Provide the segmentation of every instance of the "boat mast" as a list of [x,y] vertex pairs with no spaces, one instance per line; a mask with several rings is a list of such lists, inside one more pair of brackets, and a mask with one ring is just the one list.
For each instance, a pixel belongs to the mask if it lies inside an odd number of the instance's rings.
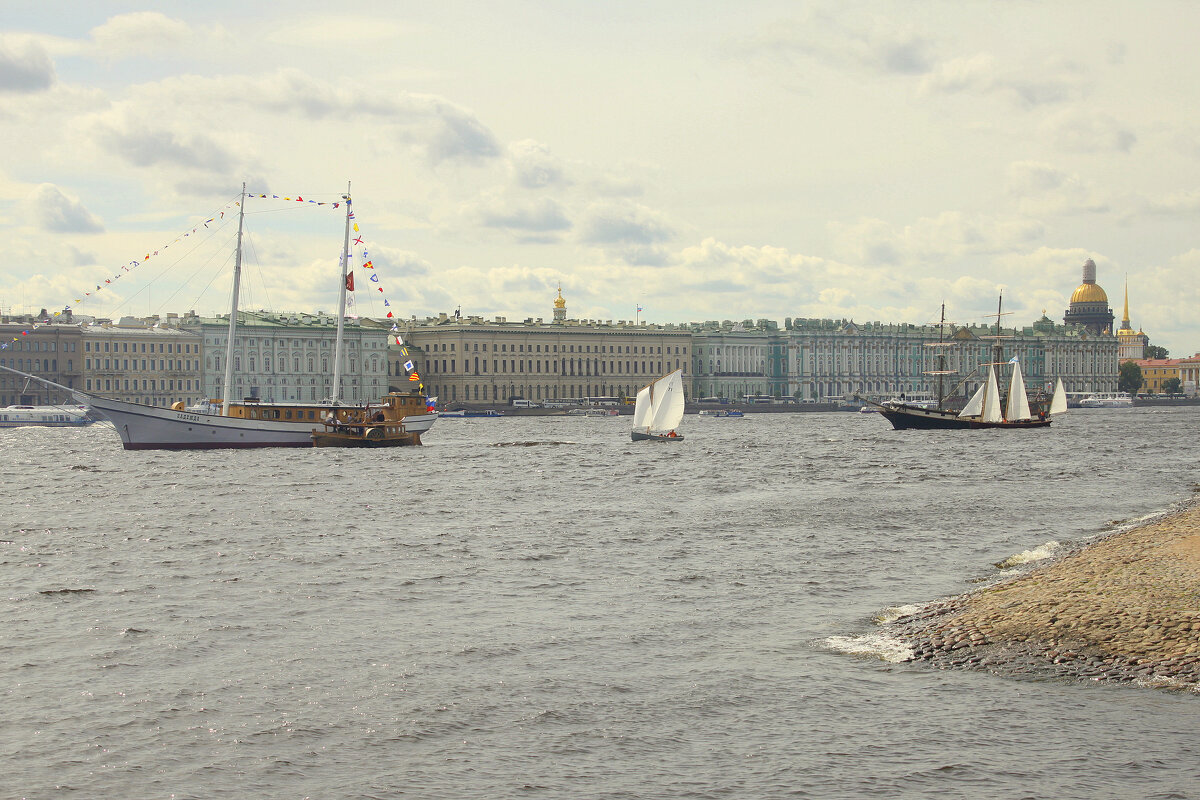
[[335,345],[332,395],[330,399],[335,406],[340,398],[340,386],[344,345],[344,325],[347,289],[347,277],[350,267],[350,230],[352,215],[352,207],[350,193],[350,182],[348,182],[347,191],[344,197],[346,208],[345,235],[341,260],[342,268]]
[[239,207],[239,225],[237,235],[231,306],[226,347],[226,363],[222,395],[222,404],[221,415],[228,416],[231,396],[234,358],[233,352],[235,339],[239,297],[242,257],[242,247],[246,186],[243,182]]
[[1001,314],[1002,302],[1002,289],[999,294],[995,338],[994,352],[993,357],[995,362],[999,364],[1003,361],[1003,348],[1001,340],[1001,330],[1000,325],[1002,313]]
[[937,408],[940,410],[943,406],[944,376],[946,369],[946,363],[944,343],[945,308],[944,301],[941,305],[941,312],[939,326],[939,351]]

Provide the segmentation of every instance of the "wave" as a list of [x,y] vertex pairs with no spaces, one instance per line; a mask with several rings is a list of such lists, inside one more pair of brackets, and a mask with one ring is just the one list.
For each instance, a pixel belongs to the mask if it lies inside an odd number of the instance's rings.
[[1001,561],[995,563],[995,567],[1002,570],[1050,558],[1054,556],[1062,547],[1060,543],[1052,540],[1032,549],[1015,554]]
[[875,631],[857,636],[832,636],[820,641],[819,644],[827,649],[852,655],[874,657],[889,663],[899,663],[912,660],[915,652],[906,640],[883,631]]

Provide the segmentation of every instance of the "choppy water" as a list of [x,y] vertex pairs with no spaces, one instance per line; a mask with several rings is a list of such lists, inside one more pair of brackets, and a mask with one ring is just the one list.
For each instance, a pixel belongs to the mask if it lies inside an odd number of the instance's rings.
[[996,575],[995,563],[1058,542],[1078,541],[1191,496],[1198,474],[1194,440],[1200,409],[1071,412],[1048,431],[894,432],[875,414],[785,414],[686,420],[682,444],[630,443],[627,418],[519,418],[440,421],[420,448],[367,451],[124,452],[112,429],[0,431],[2,615],[0,619],[0,797],[211,798],[862,798],[1188,798],[1200,796],[1200,697],[1142,689],[1014,679],[889,662],[874,620],[889,608],[958,593]]

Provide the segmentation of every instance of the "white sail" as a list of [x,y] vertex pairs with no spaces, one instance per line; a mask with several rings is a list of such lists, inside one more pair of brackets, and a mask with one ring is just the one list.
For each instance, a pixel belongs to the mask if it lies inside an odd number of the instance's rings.
[[652,431],[665,433],[678,427],[684,415],[684,394],[680,370],[676,370],[657,380],[653,385],[653,418],[649,423]]
[[1006,417],[1008,421],[1029,420],[1031,415],[1023,379],[1021,374],[1019,362],[1014,362],[1008,395]]
[[982,411],[980,416],[983,422],[1002,422],[1002,413],[996,375],[993,366],[989,366],[989,372],[986,386]]
[[982,410],[983,401],[986,389],[986,382],[981,384],[957,416],[962,417],[976,417],[980,415]]
[[1059,378],[1049,407],[1049,414],[1053,415],[1067,412],[1067,404],[1065,390],[1061,378]]
[[653,415],[653,403],[651,397],[651,386],[648,385],[639,390],[636,396],[635,407],[633,417],[633,429],[646,429],[648,426]]

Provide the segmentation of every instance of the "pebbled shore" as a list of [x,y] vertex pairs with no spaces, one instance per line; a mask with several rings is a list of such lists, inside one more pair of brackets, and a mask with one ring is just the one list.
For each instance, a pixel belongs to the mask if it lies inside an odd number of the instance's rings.
[[1195,503],[1141,527],[1117,533],[1080,548],[1058,560],[1013,579],[934,604],[892,623],[912,647],[911,661],[926,662],[941,668],[986,669],[997,673],[1135,683],[1151,686],[1200,691],[1200,505]]

